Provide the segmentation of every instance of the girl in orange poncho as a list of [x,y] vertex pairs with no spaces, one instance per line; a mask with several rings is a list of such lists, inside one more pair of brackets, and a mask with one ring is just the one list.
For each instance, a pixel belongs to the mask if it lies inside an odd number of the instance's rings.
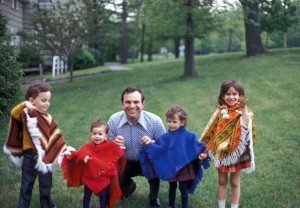
[[207,145],[208,150],[210,156],[213,160],[214,164],[218,171],[218,202],[219,208],[225,208],[226,198],[226,189],[229,175],[230,177],[230,181],[232,194],[231,201],[231,208],[238,208],[240,195],[240,171],[242,170],[247,173],[253,172],[255,168],[253,146],[253,137],[254,135],[252,123],[252,118],[253,114],[248,111],[247,105],[247,99],[243,96],[245,95],[244,90],[240,83],[235,80],[229,79],[222,83],[218,101],[220,105],[216,110],[204,131],[200,139],[203,142]]
[[120,148],[116,143],[107,141],[108,131],[108,125],[104,122],[100,120],[97,120],[92,123],[90,137],[92,141],[84,145],[77,151],[70,152],[66,152],[62,164],[62,168],[64,177],[67,181],[67,187],[78,187],[84,184],[83,208],[88,208],[89,206],[92,193],[93,193],[99,196],[100,208],[107,208],[105,207],[114,208],[114,203],[120,199],[122,195],[118,182],[118,171],[124,166],[125,162],[123,155],[124,155],[124,149]]

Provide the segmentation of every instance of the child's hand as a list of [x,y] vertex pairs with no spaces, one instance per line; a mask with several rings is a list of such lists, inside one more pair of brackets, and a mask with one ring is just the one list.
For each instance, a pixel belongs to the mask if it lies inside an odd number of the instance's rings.
[[84,163],[86,163],[93,158],[88,155],[84,158]]
[[201,153],[200,155],[199,153],[198,159],[203,160],[207,158],[207,153]]
[[36,109],[36,108],[32,103],[28,101],[24,101],[24,103],[27,109],[29,110]]
[[246,104],[247,104],[248,100],[246,97],[242,96],[240,96],[239,99],[239,105],[241,108],[245,108]]
[[119,135],[115,138],[114,142],[120,146],[123,147],[125,147],[124,141],[125,141],[124,137],[120,135]]
[[70,157],[71,153],[70,151],[66,151],[63,153],[63,157],[64,156]]
[[146,145],[152,144],[156,142],[150,138],[151,137],[145,136],[141,139],[141,144]]

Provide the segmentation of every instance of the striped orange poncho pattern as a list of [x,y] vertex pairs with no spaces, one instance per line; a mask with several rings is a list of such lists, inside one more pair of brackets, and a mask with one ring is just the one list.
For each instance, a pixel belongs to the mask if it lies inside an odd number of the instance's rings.
[[[227,108],[224,106],[219,106],[214,113],[200,138],[200,140],[206,144],[209,151],[209,155],[213,160],[216,168],[220,168],[226,172],[233,172],[242,169],[246,172],[252,172],[255,168],[253,146],[252,117],[253,113],[249,113],[249,122],[247,127],[243,122],[242,115],[240,110],[236,107],[228,108],[228,117],[224,118],[220,110]],[[249,153],[247,161],[239,168],[229,170],[229,167],[239,166],[238,162],[241,162],[241,158],[245,153]]]

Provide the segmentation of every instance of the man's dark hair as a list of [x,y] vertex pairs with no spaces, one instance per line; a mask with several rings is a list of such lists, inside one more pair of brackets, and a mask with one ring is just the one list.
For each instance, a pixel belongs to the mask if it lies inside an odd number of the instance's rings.
[[136,87],[127,87],[122,91],[121,100],[122,104],[124,100],[124,95],[130,93],[132,93],[136,91],[140,93],[141,95],[142,102],[144,102],[145,98],[143,93],[141,89],[142,88]]

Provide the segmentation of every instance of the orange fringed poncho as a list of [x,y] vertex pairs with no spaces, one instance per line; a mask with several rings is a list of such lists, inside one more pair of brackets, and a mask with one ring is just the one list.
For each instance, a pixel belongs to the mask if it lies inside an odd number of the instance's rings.
[[[92,190],[94,194],[98,195],[108,184],[109,188],[109,198],[108,203],[109,208],[113,208],[115,203],[120,199],[122,195],[121,190],[119,186],[118,176],[118,172],[123,171],[124,166],[126,161],[124,156],[124,149],[121,149],[116,143],[112,142],[105,142],[96,146],[93,142],[90,142],[81,147],[78,151],[74,152],[69,156],[65,156],[61,166],[63,173],[64,178],[67,180],[67,187],[79,187],[84,184],[85,185]],[[92,159],[89,160],[88,163],[84,163],[84,159],[88,154]]]

